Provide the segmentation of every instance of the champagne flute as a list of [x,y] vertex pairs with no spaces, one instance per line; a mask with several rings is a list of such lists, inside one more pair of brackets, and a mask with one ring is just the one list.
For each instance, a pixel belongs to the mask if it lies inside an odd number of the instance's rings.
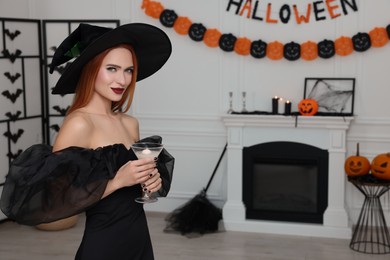
[[[137,157],[138,159],[149,158],[153,158],[158,157],[163,148],[163,145],[158,143],[146,142],[137,142],[139,143],[134,143],[131,147],[131,148]],[[135,199],[136,202],[141,203],[148,203],[155,202],[158,200],[157,199],[147,192],[142,191],[142,197],[139,197]]]

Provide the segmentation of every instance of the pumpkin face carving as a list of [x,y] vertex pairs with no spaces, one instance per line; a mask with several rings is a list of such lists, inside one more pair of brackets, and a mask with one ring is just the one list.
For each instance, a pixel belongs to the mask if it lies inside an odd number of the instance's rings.
[[287,60],[294,61],[300,58],[301,47],[298,43],[292,42],[291,42],[284,45],[284,56]]
[[298,105],[298,110],[301,115],[306,116],[311,116],[315,115],[318,111],[318,104],[316,100],[312,99],[304,99],[300,101]]
[[322,58],[327,59],[333,57],[335,54],[335,49],[334,42],[329,40],[324,40],[318,43],[318,56]]
[[266,55],[267,45],[268,44],[261,40],[256,40],[251,43],[250,53],[252,57],[257,58],[264,58]]
[[219,42],[219,47],[223,50],[227,52],[230,52],[234,50],[234,45],[237,39],[233,34],[229,33],[230,34],[223,34],[220,39]]
[[195,23],[190,26],[189,33],[188,33],[190,38],[195,41],[202,41],[205,33],[206,31],[206,27],[202,25],[204,24],[199,23]]
[[355,51],[362,52],[366,51],[367,50],[371,47],[371,42],[369,34],[365,33],[358,33],[352,37],[353,46]]
[[378,155],[372,160],[371,165],[371,171],[374,176],[379,179],[388,180],[390,180],[390,153],[384,153]]
[[173,27],[175,22],[178,17],[178,16],[174,10],[165,9],[161,14],[159,19],[162,25],[163,24],[165,26],[170,28]]
[[353,177],[360,176],[368,174],[371,168],[371,165],[369,161],[366,157],[362,156],[359,155],[359,143],[357,143],[357,148],[356,155],[353,155],[347,158],[344,165],[344,169],[347,175]]

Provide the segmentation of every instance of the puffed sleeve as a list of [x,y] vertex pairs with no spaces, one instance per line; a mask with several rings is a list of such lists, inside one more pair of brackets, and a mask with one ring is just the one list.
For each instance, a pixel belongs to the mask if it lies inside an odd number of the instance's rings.
[[77,214],[99,201],[105,190],[108,180],[114,177],[115,171],[112,161],[108,159],[113,151],[101,149],[94,150],[78,147],[71,147],[53,153],[50,146],[42,144],[32,145],[12,162],[11,166],[7,175],[0,202],[0,206],[5,215],[21,224],[28,225],[36,225],[42,223],[47,223]]
[[[167,196],[170,189],[173,175],[173,172],[175,160],[173,156],[164,148],[158,157],[157,166],[158,169],[162,180],[162,186],[158,192],[157,191],[157,195],[161,197],[165,197]],[[163,139],[159,136],[155,135],[156,136],[151,136],[143,139],[138,142],[148,142],[161,143]]]

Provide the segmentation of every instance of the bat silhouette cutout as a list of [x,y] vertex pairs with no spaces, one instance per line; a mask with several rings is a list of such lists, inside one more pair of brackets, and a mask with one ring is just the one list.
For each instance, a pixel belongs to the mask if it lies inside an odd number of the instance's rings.
[[15,32],[10,32],[9,29],[5,29],[4,31],[7,36],[12,40],[14,40],[21,32],[19,30],[13,31]]
[[8,49],[3,50],[2,52],[4,56],[5,57],[9,59],[13,64],[17,57],[19,57],[21,55],[22,51],[18,49],[14,52],[16,53],[10,53]]
[[54,130],[56,132],[58,132],[60,130],[60,126],[58,124],[54,124],[49,127]]
[[72,62],[67,62],[66,64],[62,66],[58,66],[54,68],[54,71],[56,71],[60,74],[62,75],[63,73],[71,63]]
[[51,51],[55,52],[57,50],[57,46],[53,46],[49,48]]
[[7,112],[5,115],[12,121],[16,121],[19,117],[21,115],[21,111],[18,111],[14,114],[10,113],[12,112]]
[[7,156],[11,161],[15,159],[21,154],[23,150],[20,149],[16,152],[18,153],[13,153],[11,152],[7,153]]
[[20,137],[21,137],[24,132],[24,130],[23,129],[19,129],[17,133],[14,134],[9,131],[5,132],[4,135],[5,136],[10,139],[13,143],[16,143]]
[[17,89],[15,93],[11,93],[7,90],[2,92],[2,95],[6,97],[10,100],[11,100],[12,103],[16,103],[15,102],[19,96],[20,96],[22,92],[23,94],[23,90],[21,89]]
[[53,106],[53,109],[60,113],[62,116],[65,116],[68,109],[69,109],[69,105],[67,108],[60,108],[60,107],[56,105],[57,106]]
[[20,73],[16,73],[15,75],[11,75],[10,72],[5,72],[4,75],[12,82],[10,83],[14,83],[21,75]]

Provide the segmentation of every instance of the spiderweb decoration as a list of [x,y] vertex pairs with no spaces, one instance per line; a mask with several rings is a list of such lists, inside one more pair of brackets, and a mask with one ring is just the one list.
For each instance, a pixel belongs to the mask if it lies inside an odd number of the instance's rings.
[[[352,98],[353,94],[353,89],[347,89],[351,86],[347,86],[348,82],[337,81],[337,86],[332,84],[327,81],[323,79],[317,79],[314,84],[310,92],[309,93],[307,98],[313,99],[317,101],[319,107],[319,111],[337,113],[349,112],[351,111],[346,111],[347,105]],[[346,82],[345,86],[341,85]]]

